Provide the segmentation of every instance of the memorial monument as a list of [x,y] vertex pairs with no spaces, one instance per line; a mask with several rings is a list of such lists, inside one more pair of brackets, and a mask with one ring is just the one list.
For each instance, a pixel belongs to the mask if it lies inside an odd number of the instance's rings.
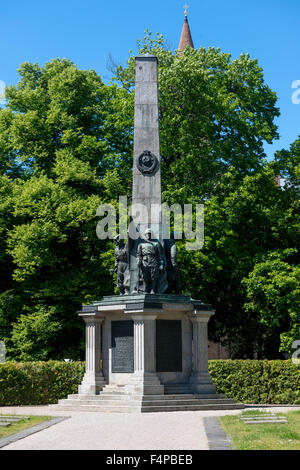
[[142,211],[137,227],[133,224],[127,240],[121,240],[120,236],[115,237],[115,269],[120,295],[107,296],[93,304],[84,306],[79,314],[86,326],[86,370],[77,395],[69,395],[68,399],[60,400],[58,405],[50,405],[63,410],[93,410],[107,412],[139,412],[242,408],[222,395],[218,395],[208,371],[208,348],[207,325],[214,312],[210,305],[180,294],[180,287],[176,245],[173,234],[165,240],[161,212],[161,184],[158,104],[157,58],[149,55],[136,57],[136,77],[132,203],[140,205]]

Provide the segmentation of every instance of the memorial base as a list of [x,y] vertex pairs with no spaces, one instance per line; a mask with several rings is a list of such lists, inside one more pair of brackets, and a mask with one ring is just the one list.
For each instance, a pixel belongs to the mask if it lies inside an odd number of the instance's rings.
[[60,400],[58,405],[51,405],[54,409],[111,412],[136,412],[183,411],[217,409],[239,409],[244,407],[217,393],[208,371],[207,323],[214,312],[210,306],[185,296],[158,294],[138,294],[128,296],[114,296],[106,297],[101,301],[84,307],[79,314],[86,323],[86,371],[77,395],[69,395],[68,399]]

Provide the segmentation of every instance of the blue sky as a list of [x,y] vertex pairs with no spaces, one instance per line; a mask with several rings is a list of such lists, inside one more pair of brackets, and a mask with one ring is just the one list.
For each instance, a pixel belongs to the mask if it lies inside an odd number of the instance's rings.
[[[130,49],[136,51],[136,40],[143,37],[145,28],[149,28],[154,33],[162,33],[168,44],[173,48],[177,48],[184,18],[184,0],[131,0],[130,2],[118,0],[105,1],[101,0],[42,0],[13,0],[9,2],[1,2],[0,11],[1,50],[0,83],[16,84],[18,80],[17,68],[23,61],[36,62],[42,65],[55,57],[72,59],[80,69],[95,69],[106,82],[111,74],[106,67],[110,54],[115,62],[125,64]],[[300,104],[292,104],[292,95],[296,90],[292,88],[292,83],[300,79],[299,41],[300,23],[300,0],[188,0],[189,7],[189,21],[195,47],[220,47],[222,51],[231,53],[234,58],[247,51],[252,58],[257,58],[264,71],[265,81],[278,95],[278,104],[282,115],[275,121],[279,127],[280,140],[265,147],[268,156],[272,157],[275,150],[288,147],[300,134]]]

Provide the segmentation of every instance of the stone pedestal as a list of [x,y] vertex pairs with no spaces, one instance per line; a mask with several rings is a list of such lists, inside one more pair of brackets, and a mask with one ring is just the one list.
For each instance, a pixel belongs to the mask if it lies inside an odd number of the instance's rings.
[[102,390],[105,385],[101,367],[101,325],[105,318],[93,316],[85,316],[84,319],[86,326],[86,370],[81,384],[78,388],[79,394],[97,394]]
[[[136,294],[136,295],[104,297],[102,301],[84,307],[79,314],[86,322],[86,372],[79,388],[79,393],[60,400],[58,404],[49,406],[62,411],[88,411],[128,413],[243,409],[244,405],[236,403],[222,394],[216,394],[214,385],[208,372],[207,347],[207,326],[209,319],[214,312],[209,306],[185,296],[161,294]],[[100,366],[101,358],[102,349],[102,370]]]
[[[110,387],[118,387],[130,395],[144,396],[149,395],[164,395],[166,388],[179,385],[196,394],[214,394],[215,388],[208,372],[208,354],[207,323],[214,312],[209,306],[185,296],[161,294],[138,294],[134,295],[105,297],[102,301],[84,307],[80,313],[86,324],[86,372],[82,383],[79,388],[79,394],[98,394],[106,383]],[[101,347],[103,351],[103,366],[101,370]],[[102,325],[102,346],[101,343],[101,323]]]

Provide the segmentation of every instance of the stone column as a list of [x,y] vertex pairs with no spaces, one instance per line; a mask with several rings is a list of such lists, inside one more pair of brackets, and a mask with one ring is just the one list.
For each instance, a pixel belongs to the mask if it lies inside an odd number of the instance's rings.
[[86,326],[86,370],[81,384],[78,389],[78,394],[89,394],[96,395],[104,388],[105,383],[101,367],[101,325],[104,319],[105,318],[98,318],[94,316],[83,316]]
[[145,369],[144,350],[145,340],[144,336],[145,328],[145,321],[142,319],[134,319],[134,371],[135,375],[144,374]]
[[155,325],[156,315],[142,314],[130,314],[134,322],[134,372],[126,388],[129,393],[143,395],[159,395],[164,394],[164,387],[159,380],[156,373],[156,330]]
[[215,313],[212,311],[196,311],[190,318],[193,325],[193,370],[189,381],[191,389],[194,393],[205,394],[212,394],[216,393],[216,388],[211,379],[208,369],[208,339],[207,326],[210,316]]

